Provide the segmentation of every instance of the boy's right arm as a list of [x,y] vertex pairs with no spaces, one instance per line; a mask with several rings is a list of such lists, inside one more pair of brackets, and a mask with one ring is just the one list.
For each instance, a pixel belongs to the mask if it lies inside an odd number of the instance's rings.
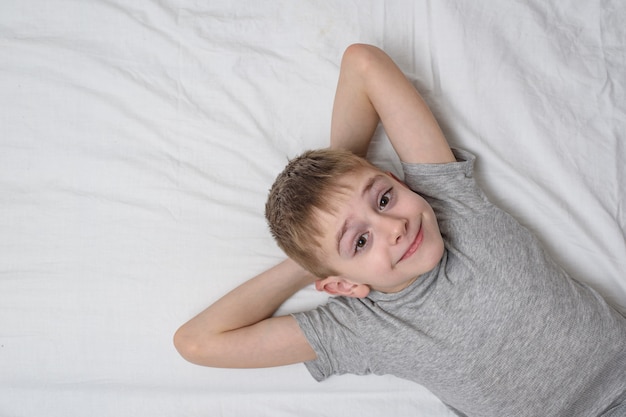
[[314,282],[316,278],[289,259],[246,282],[223,297],[181,327],[174,336],[174,344],[181,355],[190,362],[205,366],[229,368],[257,368],[284,365],[312,360],[317,357],[294,318],[290,316],[271,317],[280,305],[297,291]]
[[347,149],[365,158],[370,141],[379,121],[381,121],[393,147],[402,161],[412,163],[440,163],[453,162],[455,158],[435,118],[421,96],[398,67],[385,52],[371,45],[355,44],[347,48],[343,56],[333,109],[331,128],[331,147]]

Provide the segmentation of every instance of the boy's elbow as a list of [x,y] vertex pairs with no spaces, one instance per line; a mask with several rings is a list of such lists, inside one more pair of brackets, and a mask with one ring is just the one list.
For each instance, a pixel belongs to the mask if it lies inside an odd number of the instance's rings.
[[205,365],[202,362],[202,352],[206,352],[206,348],[203,348],[203,345],[196,335],[191,333],[183,326],[176,331],[173,338],[173,343],[175,348],[182,357],[189,362],[200,365]]
[[174,333],[173,342],[174,346],[180,355],[185,359],[189,361],[188,357],[192,356],[192,352],[197,349],[191,339],[186,335],[183,326]]
[[224,341],[224,337],[220,334],[213,334],[209,332],[198,332],[194,329],[189,329],[183,326],[174,333],[173,342],[174,346],[180,355],[187,361],[193,364],[210,367],[221,368],[235,367],[227,362],[230,353]]
[[385,54],[377,47],[372,45],[356,43],[349,46],[346,49],[343,56],[343,63],[350,66],[356,70],[363,73],[368,71],[374,64],[378,62],[382,54]]

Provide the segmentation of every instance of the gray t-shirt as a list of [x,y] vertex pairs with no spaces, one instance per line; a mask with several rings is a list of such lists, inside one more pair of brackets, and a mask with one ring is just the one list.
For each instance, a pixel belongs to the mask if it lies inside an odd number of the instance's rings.
[[404,164],[405,182],[428,200],[437,215],[446,250],[440,264],[401,292],[387,294],[373,291],[364,299],[337,297],[315,310],[294,314],[318,358],[305,364],[315,379],[322,380],[336,374],[390,374],[422,384],[457,412],[472,416],[549,416],[586,417],[599,415],[626,392],[626,319],[613,309],[591,288],[572,279],[550,259],[535,237],[510,216],[490,203],[472,178],[474,156],[464,151],[455,151],[458,162],[438,165]]

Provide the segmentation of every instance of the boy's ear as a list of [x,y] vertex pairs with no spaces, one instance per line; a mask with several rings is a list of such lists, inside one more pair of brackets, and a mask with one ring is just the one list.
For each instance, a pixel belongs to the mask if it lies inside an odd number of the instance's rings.
[[363,298],[367,296],[370,291],[370,286],[363,284],[357,284],[336,276],[331,276],[326,278],[320,279],[315,282],[315,286],[318,291],[323,291],[331,295],[335,296],[335,295],[348,297]]

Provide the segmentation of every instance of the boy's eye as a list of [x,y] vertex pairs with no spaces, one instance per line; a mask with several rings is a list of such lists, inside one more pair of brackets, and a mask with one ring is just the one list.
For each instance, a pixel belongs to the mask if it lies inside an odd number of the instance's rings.
[[368,234],[367,233],[358,237],[358,238],[355,245],[355,252],[358,251],[363,248],[367,245],[368,238]]
[[389,204],[391,197],[391,190],[389,190],[382,196],[379,202],[379,209],[383,209],[384,208]]

